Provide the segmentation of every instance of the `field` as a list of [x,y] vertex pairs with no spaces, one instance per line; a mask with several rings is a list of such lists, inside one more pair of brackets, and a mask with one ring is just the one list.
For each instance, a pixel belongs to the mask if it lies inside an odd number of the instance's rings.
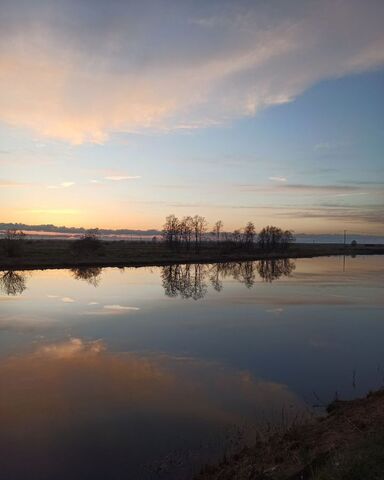
[[287,249],[269,250],[262,250],[256,246],[247,249],[240,246],[211,242],[203,243],[199,249],[189,248],[172,249],[162,242],[146,242],[116,241],[102,242],[101,247],[94,251],[82,251],[77,253],[73,251],[74,240],[25,240],[17,255],[11,256],[7,254],[1,240],[0,245],[0,269],[29,269],[64,268],[93,266],[106,267],[111,266],[122,267],[157,266],[175,263],[216,263],[230,261],[247,261],[263,259],[290,258],[299,258],[338,255],[359,255],[384,254],[384,245],[358,245],[354,246],[338,244],[292,244]]

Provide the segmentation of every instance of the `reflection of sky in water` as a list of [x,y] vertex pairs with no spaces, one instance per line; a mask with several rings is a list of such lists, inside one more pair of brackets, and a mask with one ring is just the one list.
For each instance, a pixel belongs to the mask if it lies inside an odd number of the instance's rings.
[[[39,464],[41,478],[67,478],[72,468],[80,473],[70,478],[105,478],[113,463],[115,473],[128,468],[130,472],[147,462],[173,463],[167,454],[178,449],[188,453],[192,462],[204,442],[213,444],[225,428],[271,417],[302,402],[317,403],[314,393],[326,403],[337,391],[342,397],[355,396],[383,384],[384,369],[382,308],[384,301],[382,294],[384,258],[380,257],[353,258],[327,258],[298,260],[275,281],[268,282],[271,266],[246,265],[163,268],[91,271],[48,270],[26,273],[23,279],[6,278],[9,295],[0,295],[0,376],[1,448],[8,460],[2,469],[8,479],[23,477],[29,461],[32,470]],[[92,470],[87,460],[96,455],[98,459]],[[15,280],[18,291],[12,290],[9,280]],[[173,465],[173,470],[180,473],[181,466]],[[56,477],[58,465],[63,477]],[[6,470],[12,464],[13,473]]]

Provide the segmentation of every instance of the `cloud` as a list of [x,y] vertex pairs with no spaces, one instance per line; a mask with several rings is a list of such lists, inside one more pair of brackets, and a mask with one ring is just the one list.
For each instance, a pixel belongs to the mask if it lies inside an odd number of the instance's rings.
[[28,187],[32,185],[32,184],[20,182],[18,182],[10,180],[0,180],[0,188],[17,188]]
[[168,0],[160,4],[154,0],[133,3],[59,0],[48,7],[46,1],[27,2],[3,0],[0,24],[0,93],[0,120],[14,126],[33,129],[39,134],[75,143],[89,141],[103,143],[112,132],[136,132],[148,129],[166,132],[173,129],[189,129],[221,124],[243,116],[254,115],[263,108],[290,102],[312,85],[322,80],[376,68],[384,63],[384,31],[382,27],[384,4],[381,0],[350,0],[311,2],[300,0],[286,1],[258,2],[219,0],[201,3],[190,0],[179,2]]
[[242,191],[248,192],[278,194],[278,193],[298,195],[311,195],[315,194],[324,195],[342,195],[361,194],[361,187],[357,185],[346,185],[328,184],[324,185],[302,184],[287,184],[283,181],[280,181],[281,184],[268,185],[254,184],[243,184],[236,186]]
[[276,214],[281,217],[285,217],[295,219],[301,218],[302,219],[323,219],[328,221],[345,222],[368,224],[378,224],[380,227],[384,222],[384,215],[382,207],[369,208],[361,207],[349,207],[337,206],[329,208],[325,207],[321,208],[312,207],[308,208],[298,208],[280,212]]
[[73,209],[28,209],[23,211],[34,214],[43,214],[62,215],[73,215],[78,214],[81,212],[79,210]]
[[319,143],[314,146],[314,150],[320,152],[325,152],[337,150],[345,147],[349,145],[347,142],[333,142],[327,141],[329,142],[325,142]]
[[279,182],[286,182],[287,180],[287,178],[279,176],[273,176],[268,178],[270,179],[268,180]]
[[104,177],[106,180],[114,181],[118,181],[135,179],[139,179],[142,177],[140,176],[134,176],[116,175],[113,175]]
[[72,186],[75,185],[75,182],[67,181],[63,182],[62,182],[58,185],[50,185],[46,188],[50,189],[54,189],[67,188]]

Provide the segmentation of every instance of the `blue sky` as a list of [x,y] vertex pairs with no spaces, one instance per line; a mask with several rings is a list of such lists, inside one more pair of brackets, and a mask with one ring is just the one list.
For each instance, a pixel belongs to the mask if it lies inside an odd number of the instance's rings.
[[384,181],[384,35],[383,31],[384,5],[381,1],[313,1],[205,2],[35,1],[32,7],[27,1],[1,1],[0,40],[0,221],[112,228],[158,228],[169,212],[180,216],[199,213],[212,222],[221,218],[229,231],[253,220],[258,229],[269,222],[306,233],[337,233],[344,229],[357,233],[383,233]]

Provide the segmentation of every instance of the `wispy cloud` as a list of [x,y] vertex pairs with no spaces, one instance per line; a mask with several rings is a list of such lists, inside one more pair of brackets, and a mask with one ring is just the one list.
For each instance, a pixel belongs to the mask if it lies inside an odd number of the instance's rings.
[[142,177],[140,176],[136,176],[118,175],[111,175],[109,176],[105,176],[104,179],[112,181],[117,181],[128,180],[139,179]]
[[[30,128],[43,135],[77,143],[106,141],[110,132],[135,132],[150,129],[167,132],[179,128],[195,128],[220,124],[242,116],[253,115],[264,108],[292,101],[310,86],[322,80],[371,69],[384,64],[384,31],[382,27],[384,4],[381,0],[324,0],[320,2],[295,1],[290,3],[290,8],[275,8],[274,2],[234,2],[218,0],[197,4],[192,0],[165,3],[160,10],[157,0],[132,3],[59,0],[47,10],[45,1],[37,0],[33,2],[4,2],[0,21],[1,67],[0,90],[8,93],[0,99],[0,120],[14,126]],[[151,41],[145,34],[151,31]],[[106,39],[101,47],[100,37]]]
[[314,151],[321,152],[328,152],[338,150],[344,148],[350,144],[347,142],[337,141],[325,141],[327,142],[322,142],[315,145],[314,147]]
[[286,182],[287,180],[287,178],[279,176],[273,176],[269,177],[269,180],[279,182]]
[[268,194],[277,194],[279,193],[295,195],[311,195],[315,194],[320,195],[342,195],[361,194],[361,187],[357,185],[349,185],[327,184],[320,185],[308,184],[295,184],[285,183],[285,181],[279,181],[272,185],[254,184],[242,184],[235,186],[241,191]]
[[34,184],[28,183],[20,182],[9,180],[0,180],[0,188],[18,188],[29,187],[33,185]]
[[73,215],[78,214],[81,212],[79,210],[73,209],[69,209],[63,208],[65,209],[26,209],[22,211],[35,214],[43,214],[62,215]]
[[72,186],[75,185],[75,182],[67,181],[63,182],[62,182],[58,185],[50,185],[46,187],[49,189],[54,189],[67,188]]
[[295,219],[301,218],[302,219],[323,219],[328,221],[345,222],[365,224],[377,224],[382,225],[384,222],[384,216],[383,209],[378,207],[372,208],[340,206],[326,208],[322,207],[296,208],[280,212],[276,214],[281,217],[285,217]]

